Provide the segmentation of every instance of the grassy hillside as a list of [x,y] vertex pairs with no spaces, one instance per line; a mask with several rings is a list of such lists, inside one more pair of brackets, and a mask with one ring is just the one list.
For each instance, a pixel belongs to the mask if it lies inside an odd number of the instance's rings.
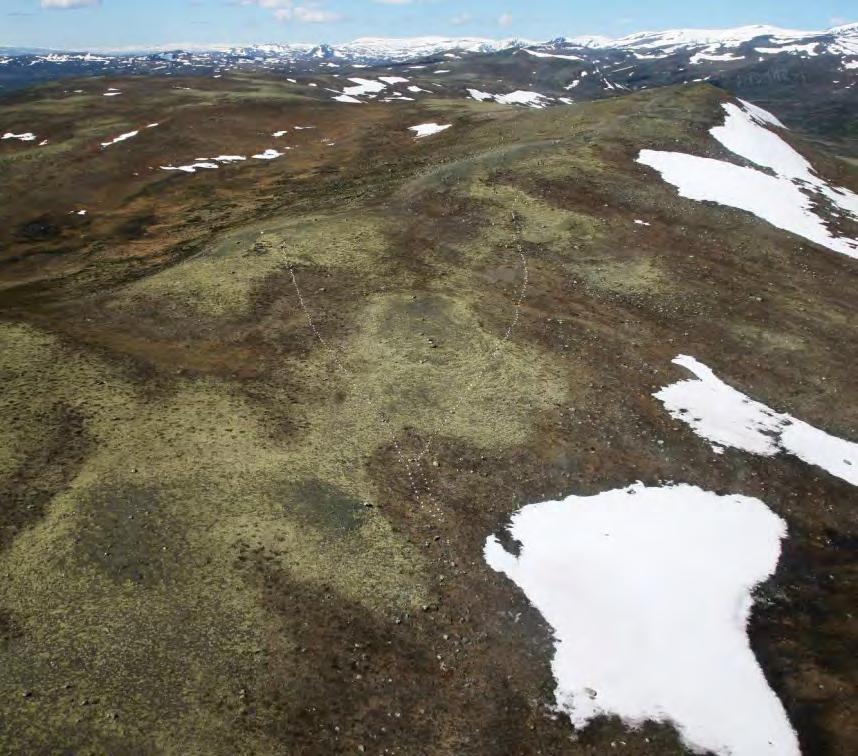
[[[0,235],[0,599],[0,750],[7,752],[153,753],[606,753],[619,740],[629,754],[683,753],[672,729],[650,725],[632,732],[610,719],[577,734],[552,711],[551,630],[512,584],[482,562],[482,543],[523,503],[641,482],[677,481],[762,498],[790,527],[778,574],[761,589],[751,628],[754,649],[809,753],[849,753],[858,748],[852,684],[854,488],[792,458],[718,454],[653,400],[651,393],[681,374],[669,363],[678,353],[693,354],[747,394],[847,439],[858,439],[855,261],[779,231],[746,213],[683,199],[634,158],[643,147],[724,157],[708,133],[728,95],[707,85],[679,87],[537,112],[460,100],[350,106],[317,102],[270,80],[110,80],[123,97],[76,96],[51,88],[11,105],[6,119],[50,139],[51,153],[3,142],[4,197]],[[277,161],[250,161],[192,174],[162,172],[160,165],[293,146]],[[857,170],[797,142],[824,175],[858,191]],[[407,127],[431,120],[453,128],[416,141]],[[98,143],[152,122],[161,125],[103,150]]]

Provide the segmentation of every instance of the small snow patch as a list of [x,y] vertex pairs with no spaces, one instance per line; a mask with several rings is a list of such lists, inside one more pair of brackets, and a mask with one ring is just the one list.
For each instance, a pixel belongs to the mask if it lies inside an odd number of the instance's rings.
[[30,132],[18,134],[11,132],[5,132],[2,137],[3,140],[14,139],[25,142],[35,141],[36,135]]
[[188,173],[194,173],[199,169],[216,169],[220,166],[216,163],[204,161],[186,165],[178,166],[160,166],[162,170],[171,171],[178,171]]
[[432,122],[409,127],[409,130],[415,132],[415,139],[423,138],[435,134],[439,133],[451,127],[451,124],[442,125]]
[[272,160],[281,157],[284,153],[278,151],[274,149],[268,148],[264,152],[251,156],[255,159],[266,160]]
[[381,92],[387,87],[386,83],[382,81],[375,81],[370,79],[358,78],[349,78],[349,81],[353,82],[356,86],[347,87],[343,90],[343,94],[352,97]]
[[133,131],[121,134],[110,141],[101,143],[101,148],[106,148],[112,145],[135,137],[139,134],[138,130]]
[[705,61],[724,62],[745,60],[744,56],[737,56],[730,53],[718,54],[699,52],[692,56],[691,57],[689,62],[694,65],[699,64]]
[[469,88],[467,91],[471,97],[475,100],[480,101],[486,101],[494,99],[495,95],[475,89]]

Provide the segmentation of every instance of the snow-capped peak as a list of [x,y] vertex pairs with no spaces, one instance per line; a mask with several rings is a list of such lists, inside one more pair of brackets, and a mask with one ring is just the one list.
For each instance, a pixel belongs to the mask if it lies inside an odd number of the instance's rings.
[[434,36],[411,38],[359,38],[349,43],[336,46],[335,51],[338,57],[380,57],[391,60],[403,60],[432,55],[445,51],[456,50],[468,52],[491,52],[532,43],[517,39],[494,39],[473,37],[453,38]]
[[833,27],[827,32],[836,36],[843,35],[858,35],[858,22],[855,22]]
[[784,42],[833,36],[840,41],[845,37],[851,39],[858,34],[858,23],[850,23],[826,30],[808,31],[796,30],[767,25],[750,25],[741,27],[722,29],[674,29],[658,31],[641,31],[616,39],[597,36],[585,36],[557,39],[552,44],[603,49],[614,48],[633,50],[657,49],[675,51],[680,49],[710,46],[737,47],[758,38],[768,38],[775,42]]
[[730,47],[762,37],[768,37],[779,40],[792,40],[818,36],[824,32],[790,30],[766,25],[753,25],[727,29],[677,29],[654,32],[649,31],[639,32],[611,41],[607,46],[612,47],[637,49],[690,47],[717,44]]

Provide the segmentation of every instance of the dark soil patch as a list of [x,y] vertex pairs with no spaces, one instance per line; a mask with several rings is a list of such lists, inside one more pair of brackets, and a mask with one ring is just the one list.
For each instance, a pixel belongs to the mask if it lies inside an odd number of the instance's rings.
[[[7,479],[0,478],[0,548],[11,542],[19,532],[35,523],[44,516],[47,504],[72,481],[82,465],[92,444],[87,435],[83,415],[76,409],[60,401],[48,408],[39,419],[43,440],[24,462]],[[17,417],[13,409],[4,420],[14,426],[24,422],[22,418]]]
[[56,238],[61,235],[62,231],[61,227],[54,222],[49,216],[45,215],[18,226],[15,233],[19,238],[29,241],[42,241]]

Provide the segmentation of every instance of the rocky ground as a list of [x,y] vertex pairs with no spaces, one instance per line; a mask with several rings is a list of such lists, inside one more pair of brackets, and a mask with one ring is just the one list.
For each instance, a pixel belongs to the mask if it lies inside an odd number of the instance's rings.
[[[352,107],[313,100],[271,80],[235,77],[216,80],[112,80],[82,96],[65,82],[7,101],[3,114],[50,145],[0,142],[4,197],[0,209],[0,626],[0,749],[9,753],[631,753],[684,753],[670,726],[648,724],[634,731],[609,718],[579,732],[552,709],[551,630],[514,585],[482,561],[483,542],[522,504],[643,482],[679,481],[760,498],[789,525],[777,575],[759,589],[751,629],[752,646],[809,754],[856,752],[855,487],[791,457],[756,457],[730,450],[720,456],[651,396],[684,373],[670,362],[679,353],[694,355],[744,393],[845,439],[858,440],[856,261],[782,232],[746,213],[684,199],[634,158],[643,147],[725,158],[707,130],[720,121],[725,93],[707,85],[683,86],[539,112],[454,99]],[[160,165],[293,146],[279,160],[242,162],[192,174],[161,171]],[[791,139],[832,182],[858,190],[855,165],[818,152],[795,136]],[[453,124],[441,134],[415,141],[407,127],[430,121]],[[103,150],[98,143],[152,122],[160,126]],[[122,89],[122,97],[103,98],[102,86]]]

